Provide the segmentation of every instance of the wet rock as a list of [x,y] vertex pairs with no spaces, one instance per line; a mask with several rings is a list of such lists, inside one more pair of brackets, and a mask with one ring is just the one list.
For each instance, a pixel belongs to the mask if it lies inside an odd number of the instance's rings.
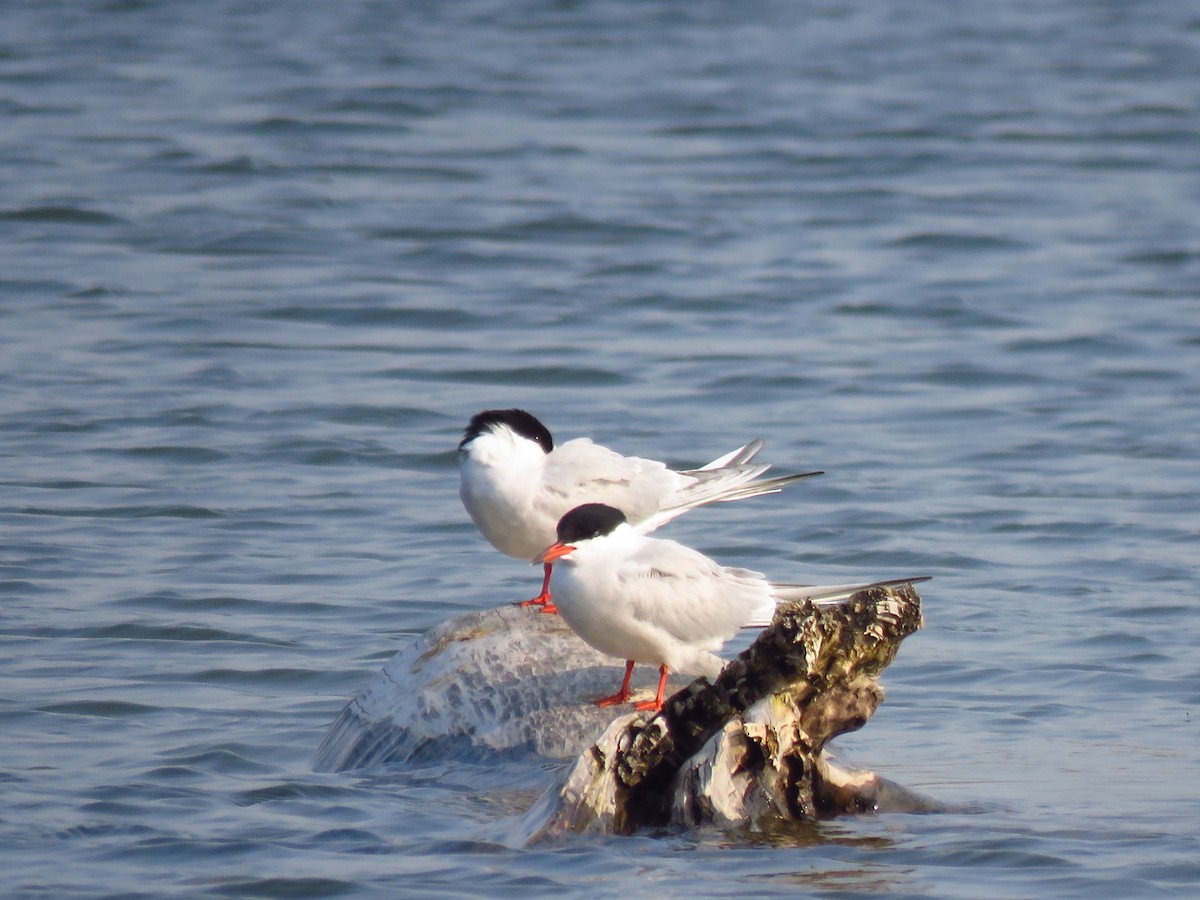
[[[319,771],[341,771],[388,763],[418,762],[430,758],[488,759],[498,755],[532,751],[552,759],[576,758],[621,710],[597,708],[590,700],[613,693],[624,674],[624,663],[599,653],[581,641],[558,616],[508,605],[499,608],[464,614],[436,626],[393,657],[337,718],[315,753],[313,765]],[[634,684],[639,699],[652,697],[658,679],[655,667],[637,667]],[[676,689],[689,679],[683,674],[671,678]]]

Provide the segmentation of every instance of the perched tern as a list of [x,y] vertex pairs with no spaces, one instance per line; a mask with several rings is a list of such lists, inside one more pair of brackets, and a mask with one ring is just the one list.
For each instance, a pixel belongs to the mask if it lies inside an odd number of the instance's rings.
[[769,625],[779,601],[810,599],[819,604],[836,603],[867,587],[927,581],[924,577],[868,584],[823,586],[771,583],[758,572],[718,564],[707,556],[678,542],[647,537],[645,525],[631,524],[622,511],[604,504],[588,503],[569,511],[557,525],[557,540],[534,558],[532,563],[560,563],[555,596],[560,615],[581,639],[602,653],[627,660],[624,679],[617,693],[594,701],[603,707],[627,701],[634,663],[658,664],[660,677],[655,699],[636,703],[636,710],[661,710],[669,669],[715,677],[725,663],[714,653],[741,628]]
[[[460,496],[467,511],[483,536],[499,551],[519,559],[529,559],[555,539],[557,523],[565,513],[585,502],[601,502],[620,509],[634,523],[654,522],[654,528],[698,506],[776,492],[789,483],[824,473],[818,471],[758,480],[771,466],[751,462],[764,445],[762,440],[753,441],[695,470],[675,471],[658,461],[624,456],[581,437],[556,446],[550,432],[535,416],[521,409],[484,410],[471,418],[458,446],[460,463]],[[521,605],[541,605],[546,612],[555,612],[549,588],[552,562],[545,562],[541,594]]]

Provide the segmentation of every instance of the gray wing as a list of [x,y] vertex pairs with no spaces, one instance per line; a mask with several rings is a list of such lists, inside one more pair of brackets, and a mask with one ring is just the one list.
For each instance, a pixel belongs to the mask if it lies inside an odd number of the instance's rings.
[[824,473],[814,472],[762,479],[770,464],[750,463],[763,444],[757,440],[736,449],[699,469],[675,472],[659,461],[623,456],[584,438],[569,441],[559,447],[548,457],[544,475],[543,502],[547,505],[548,515],[559,509],[554,519],[581,503],[594,502],[604,503],[622,511],[631,523],[640,524],[639,531],[644,534],[695,508],[717,502],[728,502],[778,491],[790,483]]
[[680,488],[689,479],[669,469],[661,462],[633,457],[626,457],[584,438],[569,441],[557,447],[547,459],[543,480],[547,502],[566,504],[563,512],[583,503],[603,503],[622,511],[631,522],[639,522],[656,513],[664,500]]
[[769,585],[761,575],[745,570],[728,570],[700,553],[674,541],[655,541],[631,558],[628,566],[622,568],[622,590],[635,617],[642,621],[650,621],[680,641],[714,650],[755,616],[765,602],[774,605]]

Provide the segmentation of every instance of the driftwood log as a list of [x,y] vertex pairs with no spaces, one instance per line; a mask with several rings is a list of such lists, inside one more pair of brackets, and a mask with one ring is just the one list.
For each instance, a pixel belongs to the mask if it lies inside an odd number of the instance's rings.
[[[868,810],[929,808],[925,802],[873,773],[852,771],[835,764],[824,748],[832,737],[862,727],[883,699],[876,677],[892,661],[902,639],[922,626],[920,599],[913,586],[867,588],[835,606],[815,607],[809,601],[781,606],[772,624],[711,683],[700,677],[669,697],[659,715],[596,708],[589,700],[610,693],[623,672],[622,662],[596,653],[576,638],[558,617],[510,607],[467,614],[436,627],[396,656],[335,721],[313,760],[317,769],[335,771],[381,763],[469,757],[479,760],[530,751],[549,758],[575,758],[560,783],[548,789],[520,825],[521,840],[531,841],[568,831],[629,832],[644,826],[706,823],[766,830],[784,823]],[[656,680],[654,667],[646,666],[636,683],[643,690]]]
[[902,638],[922,627],[919,598],[912,586],[863,590],[837,606],[815,607],[809,601],[780,607],[771,626],[711,684],[700,678],[669,699],[659,716],[629,715],[613,723],[593,746],[577,760],[553,804],[540,810],[530,824],[530,838],[565,831],[629,832],[647,825],[713,823],[767,829],[778,823],[874,809],[882,803],[920,802],[871,773],[842,770],[822,753],[831,738],[862,727],[884,697],[875,677],[892,661]]

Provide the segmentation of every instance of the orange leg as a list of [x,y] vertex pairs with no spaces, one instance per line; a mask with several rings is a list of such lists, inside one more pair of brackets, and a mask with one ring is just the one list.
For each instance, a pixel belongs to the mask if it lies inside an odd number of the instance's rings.
[[551,563],[544,563],[544,576],[540,594],[535,598],[513,604],[520,607],[540,606],[542,613],[552,614],[557,613],[557,608],[553,603],[549,588],[552,567]]
[[634,665],[634,660],[627,660],[624,678],[618,692],[608,697],[598,699],[593,702],[600,707],[605,707],[626,702],[629,698],[630,694],[630,683]]
[[[660,676],[656,696],[654,700],[646,701],[642,701],[635,704],[635,709],[639,711],[660,711],[663,705],[665,689],[668,677],[668,667],[664,664],[660,666]],[[630,672],[632,668],[632,664],[630,662]]]

